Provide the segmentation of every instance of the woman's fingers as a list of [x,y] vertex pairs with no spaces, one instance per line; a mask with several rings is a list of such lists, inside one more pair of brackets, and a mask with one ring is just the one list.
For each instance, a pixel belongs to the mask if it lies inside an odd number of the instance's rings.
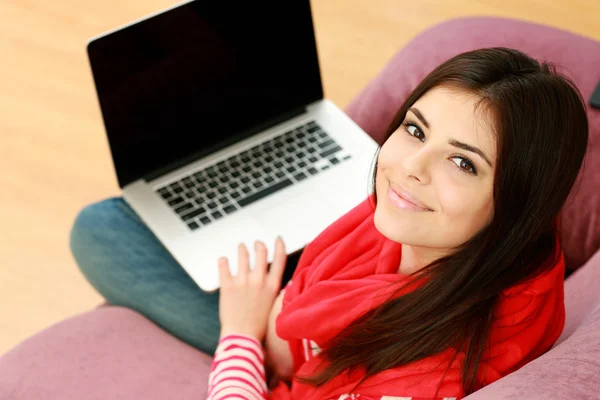
[[270,279],[272,279],[280,284],[285,269],[287,258],[286,250],[285,245],[282,238],[279,235],[276,240],[275,249],[275,253],[273,261],[270,268],[269,273]]
[[231,282],[232,278],[228,263],[228,259],[225,257],[220,257],[218,261],[219,270],[220,284],[222,286],[227,286]]
[[255,262],[254,266],[253,271],[260,280],[264,279],[266,273],[267,265],[267,249],[263,242],[256,240],[255,243]]
[[287,256],[285,246],[282,237],[277,237],[275,244],[275,252],[273,260],[269,269],[267,262],[268,251],[264,243],[258,240],[254,242],[255,258],[254,264],[251,272],[248,250],[242,242],[238,247],[238,276],[243,277],[248,277],[252,272],[252,276],[257,278],[262,281],[268,273],[269,279],[277,282],[281,281],[286,266]]
[[248,251],[244,243],[240,243],[238,247],[238,276],[246,278],[249,273],[249,256]]

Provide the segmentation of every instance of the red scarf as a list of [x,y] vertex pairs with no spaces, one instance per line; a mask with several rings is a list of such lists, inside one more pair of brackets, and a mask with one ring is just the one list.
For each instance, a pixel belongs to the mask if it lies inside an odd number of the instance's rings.
[[[279,337],[288,341],[294,360],[294,372],[301,376],[313,375],[321,360],[318,346],[339,333],[353,321],[385,300],[386,296],[372,296],[379,290],[388,287],[389,283],[402,281],[406,276],[398,273],[402,245],[384,237],[375,227],[373,220],[374,194],[331,225],[306,247],[284,296],[282,310],[276,320],[276,331]],[[484,352],[478,378],[485,386],[510,373],[549,350],[562,332],[565,320],[564,301],[564,259],[557,235],[555,251],[560,251],[559,262],[549,271],[524,284],[518,285],[504,291],[499,305],[490,340],[490,350]],[[464,354],[460,352],[445,374],[449,361],[456,351],[449,348],[442,353],[402,366],[386,370],[364,381],[354,392],[363,396],[393,396],[432,399],[440,382],[437,398],[450,397],[460,398],[465,395],[461,383],[461,370]],[[269,396],[274,400],[321,400],[335,398],[349,393],[362,377],[361,369],[357,369],[351,376],[344,372],[319,389],[293,381],[290,389],[281,381]]]

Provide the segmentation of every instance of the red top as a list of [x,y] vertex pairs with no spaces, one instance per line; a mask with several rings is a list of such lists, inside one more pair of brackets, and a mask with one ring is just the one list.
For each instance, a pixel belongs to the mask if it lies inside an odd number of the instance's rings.
[[[303,376],[312,374],[319,363],[319,345],[336,335],[358,317],[382,303],[387,297],[373,295],[389,293],[383,289],[391,282],[400,282],[407,277],[398,273],[400,262],[402,245],[383,236],[374,226],[374,194],[332,224],[304,249],[295,272],[285,292],[282,309],[276,320],[276,331],[279,337],[288,341],[294,362],[294,372]],[[555,250],[547,262],[558,261],[551,270],[525,283],[514,286],[502,292],[492,329],[489,349],[484,352],[478,375],[479,382],[486,385],[514,371],[547,351],[561,334],[565,321],[564,296],[564,257],[557,234]],[[465,397],[461,382],[461,368],[465,354],[460,352],[444,375],[449,362],[456,351],[450,348],[441,353],[406,365],[386,370],[364,381],[353,394],[358,398],[380,398],[384,396],[407,397],[415,399],[433,399],[440,382],[437,398]],[[319,388],[293,381],[290,389],[282,381],[269,396],[274,400],[316,400],[344,398],[362,377],[360,369],[350,376],[344,373]],[[397,297],[416,287],[400,290]]]

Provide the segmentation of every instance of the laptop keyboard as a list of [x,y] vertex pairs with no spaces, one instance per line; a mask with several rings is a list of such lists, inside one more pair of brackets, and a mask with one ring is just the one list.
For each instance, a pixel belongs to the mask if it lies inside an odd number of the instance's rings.
[[249,149],[157,189],[157,192],[191,230],[196,230],[269,195],[335,166],[351,158],[314,120],[266,141]]

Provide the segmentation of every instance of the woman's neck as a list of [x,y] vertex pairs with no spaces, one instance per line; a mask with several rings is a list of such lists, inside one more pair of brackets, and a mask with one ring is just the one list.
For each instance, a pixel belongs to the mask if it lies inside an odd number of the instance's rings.
[[408,275],[419,270],[434,261],[446,255],[446,252],[440,249],[429,248],[425,247],[414,246],[403,244],[402,247],[401,259],[398,271],[399,274]]

